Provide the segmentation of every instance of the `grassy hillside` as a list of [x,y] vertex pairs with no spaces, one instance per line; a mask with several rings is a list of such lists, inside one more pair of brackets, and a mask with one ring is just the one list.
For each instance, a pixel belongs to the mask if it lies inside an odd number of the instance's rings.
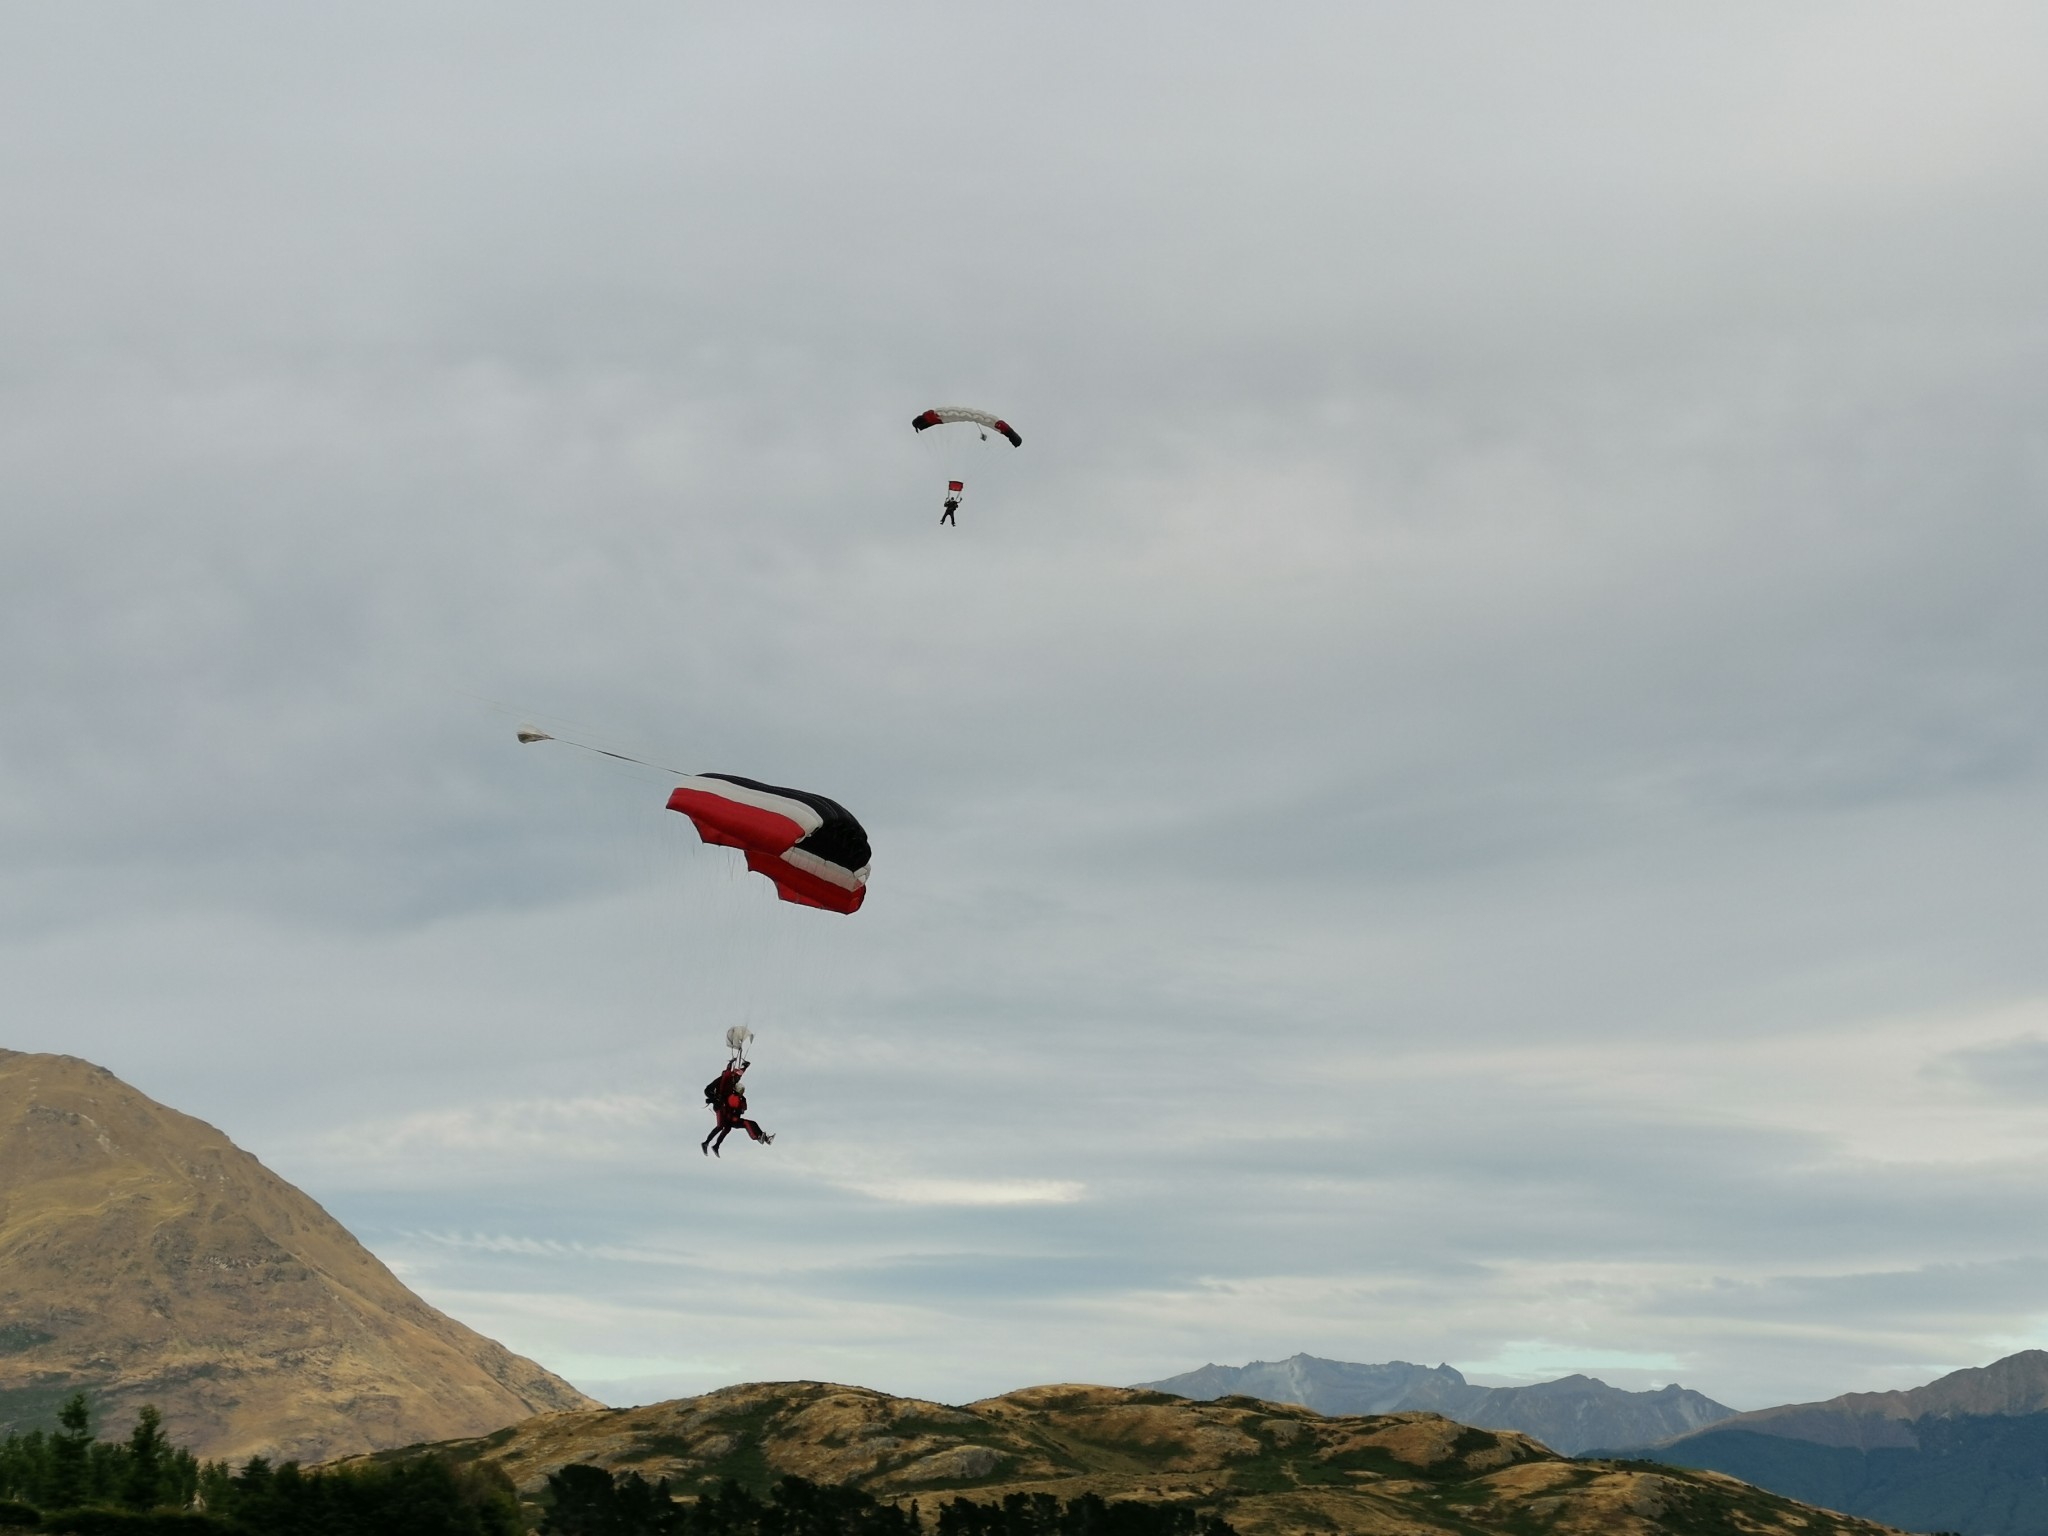
[[0,1431],[47,1426],[61,1400],[83,1390],[105,1421],[125,1427],[144,1403],[160,1407],[172,1438],[203,1456],[317,1458],[433,1437],[477,1432],[544,1409],[596,1406],[574,1387],[424,1303],[318,1205],[210,1126],[155,1102],[102,1069],[74,1058],[0,1050]]
[[1883,1527],[1814,1510],[1710,1472],[1569,1460],[1518,1434],[1473,1429],[1425,1412],[1326,1419],[1306,1409],[1238,1397],[1198,1403],[1142,1390],[1081,1386],[1036,1387],[960,1408],[819,1382],[750,1385],[641,1408],[543,1415],[489,1436],[435,1446],[456,1461],[501,1465],[530,1500],[550,1472],[577,1461],[691,1486],[726,1476],[759,1491],[783,1474],[857,1486],[898,1503],[916,1499],[926,1511],[960,1493],[985,1501],[1019,1491],[1190,1502],[1217,1509],[1246,1536],[1296,1536],[1316,1532],[1419,1536],[1423,1533],[1650,1533],[1865,1536]]

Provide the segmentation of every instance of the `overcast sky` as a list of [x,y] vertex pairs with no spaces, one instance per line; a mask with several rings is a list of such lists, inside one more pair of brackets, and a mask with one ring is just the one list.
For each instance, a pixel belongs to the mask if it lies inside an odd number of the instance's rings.
[[[960,1401],[1047,1380],[1125,1382],[1290,1353],[1451,1363],[1488,1382],[1589,1372],[1630,1388],[1677,1380],[1740,1408],[1897,1386],[2048,1341],[2048,426],[2048,12],[2029,4],[1314,4],[555,6],[491,3],[0,8],[0,940],[9,1048],[76,1053],[218,1127],[329,1208],[430,1301],[614,1403],[804,1376]],[[779,905],[664,810],[664,776],[512,736],[527,720],[681,769],[730,771],[833,795],[865,820],[876,848],[870,900],[852,919]],[[779,1140],[703,1159],[700,1090],[739,1021],[757,1028],[754,1109]],[[1006,414],[1024,447],[923,438],[910,416],[955,401]],[[969,482],[957,529],[935,523],[950,476]]]

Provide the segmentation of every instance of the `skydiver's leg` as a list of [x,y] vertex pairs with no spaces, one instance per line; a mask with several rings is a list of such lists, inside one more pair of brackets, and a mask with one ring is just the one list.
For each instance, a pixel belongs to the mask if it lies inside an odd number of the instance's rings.
[[758,1142],[772,1142],[773,1138],[771,1134],[764,1132],[757,1122],[750,1119],[743,1119],[737,1123],[748,1132],[752,1139]]

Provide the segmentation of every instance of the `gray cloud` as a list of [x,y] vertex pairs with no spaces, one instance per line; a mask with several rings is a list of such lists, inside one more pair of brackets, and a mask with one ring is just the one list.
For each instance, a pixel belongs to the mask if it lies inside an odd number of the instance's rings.
[[[985,17],[917,6],[684,17],[665,7],[358,9],[339,20],[218,4],[145,17],[66,7],[0,22],[0,328],[1,930],[21,1047],[83,1053],[218,1124],[336,1210],[437,1302],[594,1387],[643,1396],[758,1375],[835,1375],[957,1398],[1058,1376],[1121,1379],[1292,1351],[1685,1381],[1743,1405],[1911,1382],[2036,1339],[2032,1050],[2048,985],[2037,936],[2044,755],[2042,228],[2048,118],[2026,69],[2043,23],[2025,8],[1735,8],[1703,28],[1603,6],[1560,17],[1306,6],[1254,23],[1223,7]],[[842,796],[876,834],[875,897],[850,923],[754,903],[660,806],[662,777],[509,741],[527,717],[679,767],[736,769]],[[735,1014],[762,1028],[760,1108],[783,1138],[703,1168],[695,1095]],[[959,537],[931,527],[949,452],[906,431],[913,410],[950,396],[1000,403],[1027,447],[974,460]]]

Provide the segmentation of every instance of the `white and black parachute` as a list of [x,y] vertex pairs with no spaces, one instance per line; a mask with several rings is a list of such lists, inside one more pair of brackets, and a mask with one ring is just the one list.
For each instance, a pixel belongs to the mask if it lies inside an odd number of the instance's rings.
[[1022,447],[1022,438],[1007,421],[991,413],[964,406],[943,406],[929,409],[912,418],[913,429],[921,433],[933,427],[954,423],[968,424],[997,432],[1015,446]]
[[949,475],[941,522],[951,522],[964,497],[968,461],[986,467],[993,462],[982,456],[992,452],[1007,460],[1008,455],[988,442],[992,433],[1017,448],[1022,444],[1021,436],[1007,420],[990,412],[967,406],[942,406],[925,410],[912,418],[912,426],[920,436],[937,427],[964,426],[975,428],[974,433],[935,433],[929,441],[936,441],[935,456],[943,460]]

